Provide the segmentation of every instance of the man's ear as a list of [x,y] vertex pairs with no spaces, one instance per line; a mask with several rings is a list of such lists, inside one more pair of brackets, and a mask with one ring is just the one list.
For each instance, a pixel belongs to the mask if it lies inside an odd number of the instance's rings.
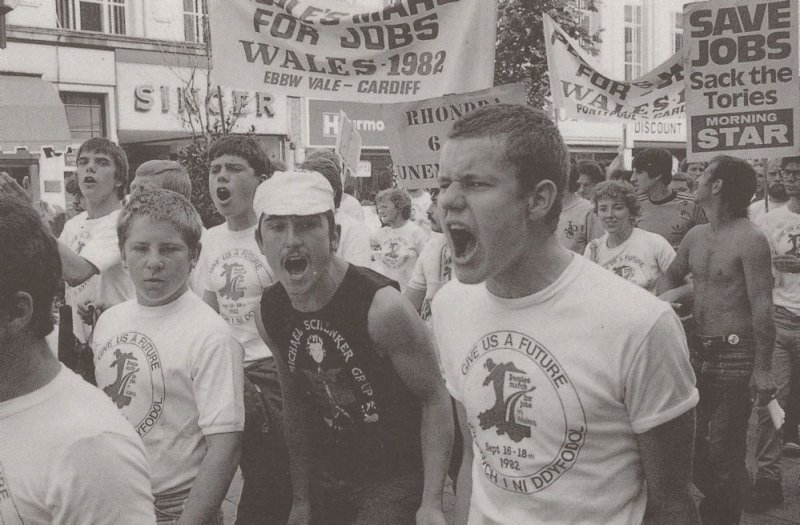
[[542,220],[556,203],[558,196],[557,186],[551,180],[542,180],[528,193],[527,202],[527,215],[529,219],[538,221]]
[[0,318],[2,321],[12,333],[21,333],[30,323],[33,315],[34,303],[32,296],[28,293],[23,291],[18,291],[11,295],[4,303],[0,309]]
[[265,173],[263,173],[258,176],[259,182],[259,183],[263,182],[269,178],[269,176]]
[[712,194],[716,194],[720,193],[724,183],[725,182],[721,179],[717,179],[712,182],[712,184],[711,188]]

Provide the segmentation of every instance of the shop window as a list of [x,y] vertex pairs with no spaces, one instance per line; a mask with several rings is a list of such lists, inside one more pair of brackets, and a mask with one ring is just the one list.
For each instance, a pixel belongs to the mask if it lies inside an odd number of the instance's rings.
[[631,80],[639,77],[642,73],[642,5],[628,4],[624,6],[624,37],[625,53],[624,58],[625,80]]
[[184,22],[184,33],[186,42],[204,43],[206,38],[207,22],[207,13],[206,0],[183,0]]
[[87,93],[71,92],[61,92],[60,96],[65,107],[72,138],[78,143],[94,137],[106,137],[105,99],[104,95]]
[[126,34],[126,18],[125,14],[126,0],[56,0],[56,7],[60,28],[116,34]]

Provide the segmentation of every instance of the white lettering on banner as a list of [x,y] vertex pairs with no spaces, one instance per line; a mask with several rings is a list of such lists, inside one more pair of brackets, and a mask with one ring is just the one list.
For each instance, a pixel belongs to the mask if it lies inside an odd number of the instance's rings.
[[388,104],[383,106],[383,113],[389,135],[390,150],[396,179],[399,185],[410,189],[433,187],[437,185],[439,153],[442,144],[454,121],[473,110],[486,105],[505,103],[526,104],[526,92],[523,84],[510,84],[476,92],[435,98],[411,103]]
[[[338,136],[339,124],[339,113],[334,113],[324,112],[322,115],[322,133],[324,137],[334,137]],[[359,132],[364,131],[385,131],[385,123],[381,120],[364,120],[352,119],[351,122],[355,130]]]
[[378,103],[403,101],[487,88],[492,85],[494,53],[494,32],[485,30],[485,19],[495,20],[496,0],[398,0],[369,7],[362,2],[340,2],[334,5],[324,0],[230,0],[223,2],[210,2],[209,9],[213,54],[227,58],[214,64],[215,82],[257,90],[266,84],[289,95]]
[[683,52],[677,53],[655,69],[636,79],[628,82],[611,79],[592,65],[592,58],[545,13],[544,18],[546,52],[549,68],[550,85],[555,107],[562,111],[565,118],[607,121],[637,121],[685,114]]
[[798,10],[796,0],[766,0],[756,3],[743,0],[717,0],[687,4],[684,9],[685,33],[687,37],[687,65],[686,102],[688,110],[688,158],[692,161],[707,161],[722,152],[745,158],[778,157],[796,155],[800,152],[800,130],[798,124]]

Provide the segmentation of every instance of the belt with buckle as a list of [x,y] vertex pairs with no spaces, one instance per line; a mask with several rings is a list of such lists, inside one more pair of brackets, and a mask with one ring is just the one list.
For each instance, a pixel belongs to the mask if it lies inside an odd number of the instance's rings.
[[733,345],[737,345],[741,342],[749,338],[733,333],[730,334],[717,336],[704,336],[695,334],[691,336],[696,339],[705,346],[718,343],[721,343]]

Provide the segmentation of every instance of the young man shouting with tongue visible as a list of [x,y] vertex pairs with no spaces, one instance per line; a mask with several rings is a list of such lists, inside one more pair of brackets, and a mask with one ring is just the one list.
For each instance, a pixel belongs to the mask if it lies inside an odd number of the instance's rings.
[[492,104],[469,113],[455,123],[441,151],[439,181],[443,229],[450,243],[455,277],[433,298],[433,324],[448,390],[458,403],[465,444],[458,485],[455,523],[481,525],[535,523],[697,523],[697,514],[689,492],[695,405],[698,399],[683,331],[670,305],[561,246],[555,233],[568,169],[568,153],[557,127],[546,114],[525,106]]
[[264,289],[274,282],[273,272],[260,252],[255,240],[256,218],[253,208],[253,199],[256,187],[274,171],[266,154],[253,136],[229,135],[213,143],[209,150],[209,190],[216,209],[225,219],[225,223],[208,230],[204,236],[196,277],[205,301],[223,317],[244,349],[245,383],[245,426],[240,463],[243,477],[243,487],[237,513],[237,523],[283,523],[288,515],[291,495],[287,455],[281,429],[281,393],[271,349],[260,339],[256,328],[254,311]]
[[437,367],[432,344],[425,327],[412,305],[399,293],[397,283],[369,269],[352,265],[334,254],[339,235],[334,217],[334,189],[318,172],[304,171],[292,173],[278,172],[257,189],[254,206],[259,219],[259,244],[280,281],[266,290],[260,304],[259,328],[264,339],[274,351],[285,399],[285,421],[291,458],[294,501],[289,521],[291,525],[345,525],[353,524],[410,525],[444,525],[442,494],[452,439],[452,409]]

